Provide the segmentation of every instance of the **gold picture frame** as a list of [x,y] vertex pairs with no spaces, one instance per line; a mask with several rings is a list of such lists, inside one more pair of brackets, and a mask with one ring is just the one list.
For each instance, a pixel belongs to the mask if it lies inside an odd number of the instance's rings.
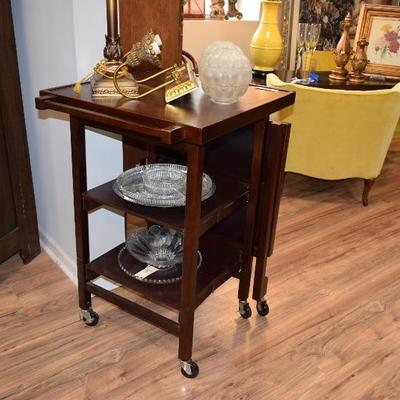
[[368,63],[365,72],[371,74],[383,75],[393,77],[400,77],[400,6],[391,6],[368,4],[362,4],[358,24],[354,42],[354,50],[356,49],[357,43],[364,36],[369,43],[367,50]]

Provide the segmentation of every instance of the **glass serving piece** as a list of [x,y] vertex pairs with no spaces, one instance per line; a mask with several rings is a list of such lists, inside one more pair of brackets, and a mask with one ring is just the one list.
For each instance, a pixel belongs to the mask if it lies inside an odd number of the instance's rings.
[[[128,276],[141,282],[152,284],[172,284],[180,281],[182,276],[182,263],[175,264],[166,268],[157,268],[152,274],[142,278],[138,274],[149,265],[139,261],[130,254],[126,246],[123,246],[118,255],[118,260],[119,266],[123,272],[127,274]],[[202,261],[202,255],[200,251],[198,251],[198,259],[197,268],[200,268]]]
[[160,269],[167,268],[172,265],[182,262],[183,254],[183,243],[182,236],[174,230],[156,225],[153,225],[149,228],[141,228],[134,232],[128,239],[126,243],[126,246],[130,254],[141,262],[155,266]]
[[[140,205],[156,207],[178,207],[186,205],[186,187],[187,167],[176,164],[150,164],[139,166],[124,172],[117,178],[113,185],[115,193],[126,200]],[[203,174],[202,195],[202,201],[206,200],[214,194],[216,188],[214,182],[207,174]]]
[[167,168],[152,168],[145,170],[142,176],[143,181],[145,189],[156,194],[165,195],[173,195],[177,191],[182,193],[185,189],[186,183],[186,173],[180,169],[165,167]]

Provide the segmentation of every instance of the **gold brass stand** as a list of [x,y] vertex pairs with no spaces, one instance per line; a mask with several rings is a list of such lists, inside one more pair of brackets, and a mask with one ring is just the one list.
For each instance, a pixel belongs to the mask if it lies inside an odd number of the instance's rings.
[[352,25],[352,19],[350,11],[346,16],[345,20],[342,24],[343,28],[343,32],[341,37],[334,52],[334,58],[336,65],[329,76],[329,79],[336,81],[347,81],[348,72],[345,67],[349,60],[351,55],[350,40],[349,32]]
[[351,60],[353,71],[350,75],[349,81],[352,83],[359,84],[365,82],[365,76],[363,73],[368,63],[367,55],[366,54],[365,47],[369,44],[364,36],[362,39],[357,42],[357,48],[355,54],[353,54]]
[[243,18],[243,14],[236,8],[236,5],[238,0],[229,0],[228,12],[226,13],[225,18],[226,20],[230,18],[236,18],[239,20],[241,20]]

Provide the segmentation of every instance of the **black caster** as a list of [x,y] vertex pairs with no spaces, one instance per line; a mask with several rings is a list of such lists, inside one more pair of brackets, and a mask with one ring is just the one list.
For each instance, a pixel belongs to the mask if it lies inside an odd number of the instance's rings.
[[242,318],[247,319],[251,317],[252,313],[252,311],[248,302],[246,301],[239,301],[239,312]]
[[184,377],[191,379],[197,377],[199,373],[199,368],[196,362],[195,362],[191,360],[187,361],[182,361],[182,363],[181,372]]
[[81,310],[81,317],[84,323],[88,326],[94,326],[98,324],[99,319],[99,315],[91,309],[87,309],[89,310]]
[[266,316],[268,315],[270,310],[269,311],[269,306],[266,300],[264,299],[262,300],[257,302],[257,311],[260,316]]

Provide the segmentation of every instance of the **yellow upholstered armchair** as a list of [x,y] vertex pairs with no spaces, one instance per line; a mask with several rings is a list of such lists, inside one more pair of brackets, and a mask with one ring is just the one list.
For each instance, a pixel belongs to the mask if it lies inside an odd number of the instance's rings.
[[295,104],[272,116],[272,120],[290,122],[292,126],[286,165],[285,170],[321,179],[334,180],[349,178],[364,178],[363,204],[368,206],[368,197],[369,191],[375,179],[379,176],[400,115],[400,83],[391,89],[367,91],[336,90],[315,88],[283,82],[273,74],[268,74],[267,79],[267,86],[288,90],[296,92],[296,100]]

